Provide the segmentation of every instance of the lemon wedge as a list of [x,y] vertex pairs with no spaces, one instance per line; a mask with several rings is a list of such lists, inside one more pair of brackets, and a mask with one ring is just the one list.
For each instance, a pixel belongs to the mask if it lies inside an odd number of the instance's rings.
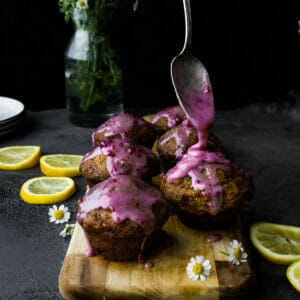
[[299,292],[300,292],[300,261],[296,261],[288,267],[286,274],[288,279],[295,289]]
[[267,259],[272,262],[280,264],[289,264],[297,260],[300,260],[300,227],[292,226],[270,223],[262,223],[253,224],[250,228],[250,238],[253,244],[260,253]]
[[61,177],[59,176],[65,177],[63,176],[69,177],[80,176],[79,166],[83,156],[79,155],[61,154],[56,154],[52,155],[45,155],[40,158],[40,166],[42,173],[48,176]]
[[38,163],[41,153],[41,148],[38,146],[12,146],[0,148],[0,169],[9,170],[19,170],[33,167]]
[[63,201],[67,199],[74,194],[76,190],[74,181],[70,178],[66,177],[36,177],[26,181],[22,186],[20,192],[20,196],[24,202],[31,204],[52,204]]
[[154,144],[153,145],[151,151],[152,149],[152,153],[154,153],[158,158],[159,156],[158,149],[157,148],[158,144],[158,140],[155,140]]
[[159,188],[159,187],[161,183],[161,176],[159,175],[155,175],[157,176],[153,176],[151,179],[151,181],[152,185]]

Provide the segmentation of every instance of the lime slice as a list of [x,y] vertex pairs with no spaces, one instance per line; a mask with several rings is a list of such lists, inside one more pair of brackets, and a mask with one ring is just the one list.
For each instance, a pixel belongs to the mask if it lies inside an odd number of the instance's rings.
[[41,148],[38,146],[12,146],[0,148],[0,169],[9,170],[19,170],[33,167],[38,163],[41,152]]
[[22,186],[20,192],[20,197],[26,202],[32,204],[52,204],[63,201],[67,199],[74,194],[76,190],[74,181],[70,178],[66,177],[38,177],[27,180]]
[[300,261],[296,261],[288,267],[286,274],[288,279],[295,289],[299,292],[300,292]]
[[72,177],[80,175],[79,166],[83,156],[79,155],[61,154],[56,154],[54,155],[45,155],[40,158],[40,166],[42,173],[48,176],[55,176],[53,177],[60,176]]
[[292,226],[270,223],[257,223],[252,225],[250,229],[250,237],[253,244],[260,253],[267,259],[275,263],[282,264],[289,264],[297,260],[300,260],[300,227]]

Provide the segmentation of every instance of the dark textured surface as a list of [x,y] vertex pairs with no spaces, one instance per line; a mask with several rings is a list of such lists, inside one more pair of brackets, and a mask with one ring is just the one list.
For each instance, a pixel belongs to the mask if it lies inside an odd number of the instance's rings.
[[[193,25],[193,52],[207,68],[214,88],[215,103],[217,108],[227,109],[245,105],[254,101],[267,100],[281,98],[292,89],[299,89],[300,47],[297,21],[300,17],[299,0],[271,1],[252,0],[240,1],[234,0],[220,1],[216,0],[200,1],[191,1]],[[58,7],[58,1],[50,0],[0,1],[0,34],[1,38],[0,57],[0,94],[17,98],[33,110],[52,108],[65,107],[64,60],[64,53],[73,33],[73,23],[65,24]],[[126,107],[170,105],[175,104],[176,100],[170,78],[170,61],[180,50],[183,44],[184,22],[182,4],[182,0],[140,0],[138,10],[133,15],[117,16],[113,25],[114,36],[122,57],[124,78],[124,99]]]
[[[246,223],[265,221],[299,225],[300,205],[299,195],[300,189],[300,120],[299,111],[278,111],[271,107],[254,106],[232,111],[217,113],[215,131],[223,143],[229,156],[242,166],[250,170],[253,175],[256,189],[255,196],[250,205],[251,209],[245,217]],[[63,225],[57,225],[48,222],[48,205],[35,206],[23,203],[18,195],[21,184],[29,178],[42,175],[38,167],[21,171],[0,171],[0,299],[61,299],[58,289],[58,276],[69,241],[59,236],[59,232],[63,229]],[[92,148],[90,136],[92,129],[75,127],[68,122],[65,110],[53,110],[39,113],[28,113],[26,126],[23,131],[0,141],[0,147],[12,145],[40,145],[44,154],[64,153],[83,154]],[[285,276],[286,266],[275,265],[263,259],[254,249],[250,247],[252,258],[257,280],[254,294],[257,299],[299,299],[299,295],[290,285]],[[82,178],[75,178],[78,191],[72,198],[65,202],[72,212],[70,222],[75,222],[75,201],[84,193],[85,185]]]

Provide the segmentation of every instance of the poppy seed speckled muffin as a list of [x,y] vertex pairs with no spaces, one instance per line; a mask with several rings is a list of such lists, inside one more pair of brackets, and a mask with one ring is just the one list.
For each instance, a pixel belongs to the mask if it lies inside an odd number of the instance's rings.
[[102,255],[106,260],[119,261],[137,260],[139,256],[150,252],[153,248],[157,246],[162,228],[169,216],[169,208],[167,203],[163,198],[160,191],[137,178],[125,175],[118,175],[120,176],[111,177],[91,188],[83,197],[78,206],[77,220],[84,230],[89,246],[87,255]]
[[142,118],[128,113],[122,113],[112,117],[104,123],[97,128],[92,135],[92,139],[93,147],[95,147],[105,140],[119,139],[123,139],[128,140],[133,143],[151,147],[155,140],[157,135],[157,132],[153,125]]
[[153,116],[151,122],[160,134],[161,134],[181,123],[186,117],[184,112],[180,106],[175,106],[173,107],[169,107],[161,111],[160,111]]
[[185,155],[177,164],[174,168],[170,170],[162,177],[160,189],[165,199],[171,203],[175,209],[178,216],[183,223],[194,228],[212,229],[225,227],[231,224],[235,219],[239,208],[245,200],[251,198],[253,191],[251,176],[234,164],[226,160],[221,153],[209,153],[212,163],[204,160],[208,160],[206,156],[208,152],[203,151],[201,154],[205,159],[196,161],[189,155]]
[[[197,131],[191,124],[188,120],[184,120],[182,123],[169,130],[162,135],[158,140],[157,145],[157,150],[161,159],[165,166],[169,167],[174,166],[177,161],[184,155],[189,147],[197,143],[198,141]],[[207,142],[206,150],[211,151],[220,152],[224,152],[224,147],[216,136],[210,131]]]
[[82,175],[86,180],[89,185],[92,185],[100,182],[112,176],[121,175],[129,175],[140,178],[147,179],[159,172],[160,168],[158,160],[149,148],[139,145],[133,144],[126,140],[118,139],[113,140],[106,140],[99,143],[101,144],[85,155],[80,165],[80,170]]

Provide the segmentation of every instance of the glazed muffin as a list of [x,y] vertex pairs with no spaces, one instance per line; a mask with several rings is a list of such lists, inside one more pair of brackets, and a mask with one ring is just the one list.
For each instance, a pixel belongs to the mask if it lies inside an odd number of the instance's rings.
[[194,228],[213,229],[226,227],[232,223],[235,219],[238,211],[243,202],[251,197],[253,192],[253,188],[251,178],[246,172],[231,162],[227,161],[221,153],[201,151],[202,152],[197,159],[186,154],[176,165],[173,169],[169,170],[162,178],[160,188],[163,195],[174,207],[180,220],[185,224]]
[[90,152],[85,155],[80,165],[80,170],[82,175],[90,186],[100,182],[112,176],[121,175],[131,175],[131,176],[145,179],[149,179],[153,175],[158,173],[160,168],[158,160],[151,151],[151,150],[143,146],[130,143],[128,140],[116,139],[114,140],[108,140],[100,142],[100,144]]
[[156,130],[152,124],[137,116],[130,114],[126,113],[122,113],[112,117],[100,126],[94,131],[92,135],[92,139],[93,147],[95,147],[105,140],[120,139],[125,139],[131,141],[132,143],[139,144],[149,147],[151,147],[156,138],[157,134]]
[[[185,154],[188,148],[198,142],[198,138],[196,129],[194,128],[188,120],[184,120],[181,124],[169,130],[158,139],[157,145],[157,149],[160,158],[166,167],[174,166],[177,161]],[[211,151],[220,152],[224,152],[224,148],[218,138],[210,131],[206,147],[206,150]]]
[[167,203],[163,198],[160,191],[137,178],[125,175],[119,175],[108,179],[96,185],[87,192],[79,203],[78,208],[77,220],[84,230],[90,248],[88,255],[102,255],[106,260],[121,261],[137,260],[139,256],[147,254],[155,247],[159,240],[161,229],[169,216],[169,208]]
[[172,107],[169,107],[155,114],[152,119],[151,122],[155,127],[160,134],[161,134],[181,123],[186,117],[184,112],[180,106],[176,106]]

